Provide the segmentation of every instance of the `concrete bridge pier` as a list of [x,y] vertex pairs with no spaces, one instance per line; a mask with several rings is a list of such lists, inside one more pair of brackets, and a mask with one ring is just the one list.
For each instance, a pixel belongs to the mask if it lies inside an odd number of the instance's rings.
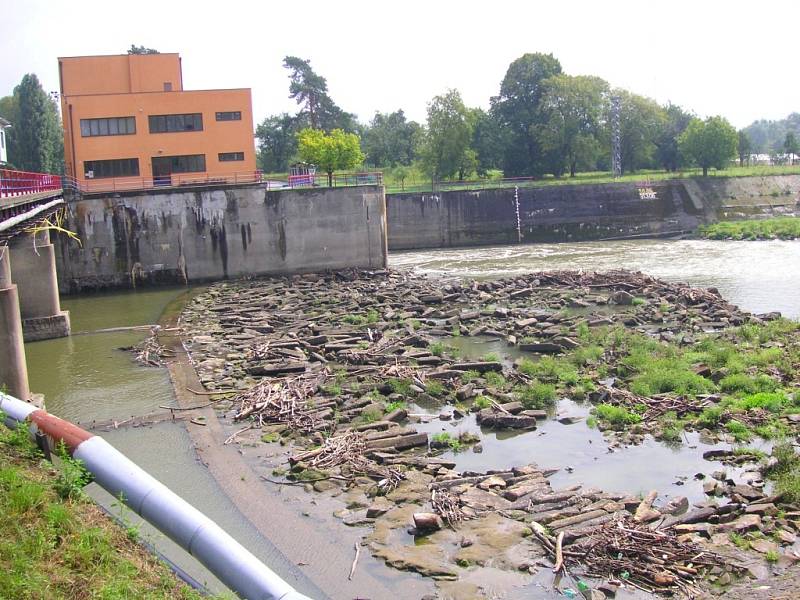
[[58,287],[54,246],[50,241],[49,230],[44,230],[31,235],[21,235],[13,238],[10,244],[12,260],[14,265],[13,276],[18,287],[20,308],[25,342],[69,336],[70,330],[69,311],[61,311]]
[[27,401],[31,398],[28,382],[27,370],[17,287],[11,280],[10,255],[9,247],[0,246],[0,358],[0,387],[4,386],[8,394]]

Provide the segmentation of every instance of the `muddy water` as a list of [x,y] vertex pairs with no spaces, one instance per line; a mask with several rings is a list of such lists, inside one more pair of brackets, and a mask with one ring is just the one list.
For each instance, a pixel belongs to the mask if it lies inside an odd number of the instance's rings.
[[623,268],[640,271],[672,281],[682,281],[705,287],[717,287],[725,298],[746,310],[758,313],[778,310],[790,318],[800,319],[800,298],[798,283],[800,279],[800,241],[780,241],[748,242],[700,240],[665,241],[660,239],[559,244],[543,244],[421,251],[391,254],[389,262],[392,267],[410,268],[433,275],[489,278],[536,270],[564,269],[607,270]]
[[[128,292],[64,299],[62,306],[70,312],[74,335],[68,338],[25,344],[31,390],[44,394],[48,410],[61,417],[88,425],[93,420],[123,420],[128,417],[158,411],[158,405],[176,405],[167,370],[137,366],[128,352],[118,349],[135,344],[147,336],[148,330],[97,332],[103,329],[155,324],[168,305],[186,293],[186,289],[161,289],[141,292]],[[247,519],[238,511],[198,459],[187,432],[181,424],[162,423],[154,427],[126,428],[98,433],[152,475],[213,519],[236,539],[298,589],[311,597],[324,598],[324,594],[312,583],[271,544],[256,532]],[[218,593],[226,588],[194,559],[179,547],[126,509],[120,509],[118,502],[93,483],[88,489],[89,494],[124,521],[139,529],[143,538],[197,581]]]

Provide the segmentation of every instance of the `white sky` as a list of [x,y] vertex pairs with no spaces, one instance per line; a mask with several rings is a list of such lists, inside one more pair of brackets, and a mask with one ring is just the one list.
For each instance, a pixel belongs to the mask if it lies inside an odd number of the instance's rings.
[[669,100],[704,116],[720,113],[740,128],[759,118],[779,119],[800,108],[800,3],[796,0],[755,2],[751,0],[591,1],[483,1],[404,0],[395,2],[291,0],[282,2],[221,0],[115,2],[111,0],[0,0],[0,95],[8,95],[26,72],[37,73],[46,90],[58,90],[57,56],[124,53],[132,43],[182,55],[185,89],[252,87],[255,123],[272,113],[297,111],[289,97],[287,71],[280,65],[287,54],[309,59],[316,72],[327,78],[331,96],[338,105],[367,122],[377,109],[384,112],[402,108],[409,118],[424,122],[426,102],[451,87],[459,89],[468,105],[487,107],[511,61],[527,52],[553,52],[568,74],[591,74],[664,103]]

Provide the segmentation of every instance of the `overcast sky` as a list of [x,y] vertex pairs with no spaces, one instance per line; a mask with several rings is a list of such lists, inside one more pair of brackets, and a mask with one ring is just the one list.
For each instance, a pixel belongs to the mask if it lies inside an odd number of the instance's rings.
[[142,0],[132,3],[87,1],[1,0],[2,30],[0,37],[0,95],[8,95],[26,72],[36,72],[46,90],[58,90],[57,56],[125,53],[131,43],[182,54],[185,89],[252,87],[255,122],[273,113],[297,111],[288,96],[288,77],[281,60],[288,54],[310,59],[316,72],[327,78],[331,96],[338,105],[367,122],[375,112],[403,109],[409,117],[424,122],[426,102],[449,87],[459,89],[468,105],[487,107],[511,61],[527,52],[554,53],[566,73],[599,75],[610,83],[664,102],[669,100],[704,116],[720,113],[740,128],[759,118],[779,119],[800,108],[800,1],[601,1],[443,1],[291,1],[277,2]]

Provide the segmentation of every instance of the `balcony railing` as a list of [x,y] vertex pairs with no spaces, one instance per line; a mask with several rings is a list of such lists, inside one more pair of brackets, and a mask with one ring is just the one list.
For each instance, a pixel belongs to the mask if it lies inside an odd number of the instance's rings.
[[58,191],[62,189],[62,180],[61,176],[52,174],[31,172],[6,169],[0,169],[0,198],[5,198],[29,195],[50,191]]

